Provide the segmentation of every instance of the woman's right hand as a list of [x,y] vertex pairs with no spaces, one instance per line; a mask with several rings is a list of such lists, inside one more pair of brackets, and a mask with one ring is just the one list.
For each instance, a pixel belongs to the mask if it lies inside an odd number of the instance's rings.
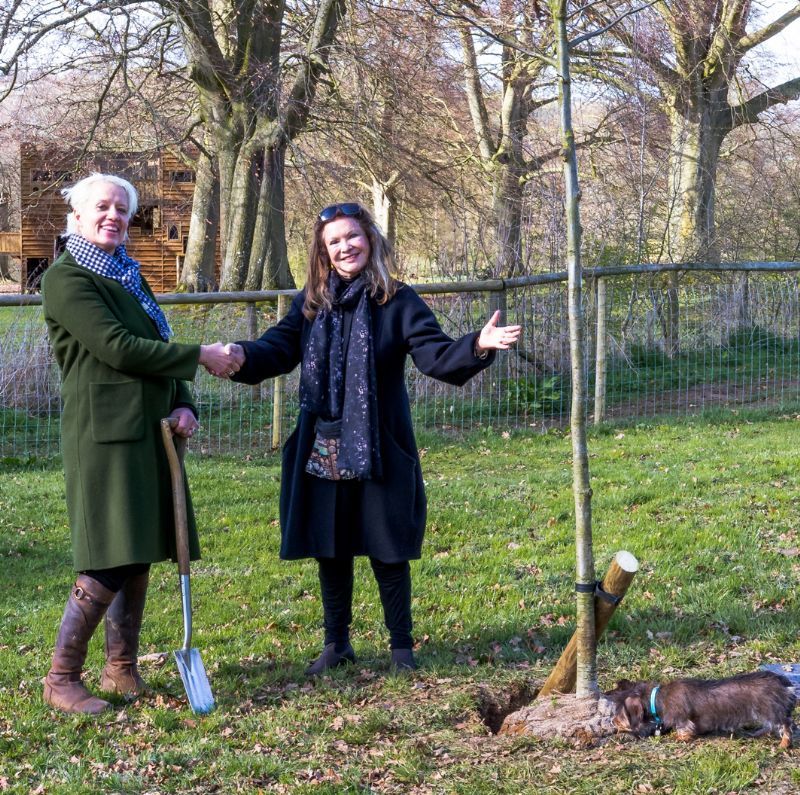
[[232,344],[225,344],[217,342],[210,345],[201,345],[201,350],[199,363],[205,367],[208,372],[217,377],[227,378],[238,372],[244,362],[244,352],[240,345]]
[[500,327],[497,325],[500,319],[500,310],[496,310],[486,325],[482,329],[476,342],[476,354],[490,350],[506,350],[516,344],[520,337],[521,333],[521,325],[513,325]]

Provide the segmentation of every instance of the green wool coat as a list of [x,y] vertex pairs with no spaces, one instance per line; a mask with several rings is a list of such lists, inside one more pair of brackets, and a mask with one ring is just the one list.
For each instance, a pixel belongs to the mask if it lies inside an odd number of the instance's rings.
[[[136,298],[115,281],[96,274],[79,265],[67,251],[47,271],[42,281],[43,308],[53,350],[62,374],[62,449],[75,570],[79,571],[175,559],[174,523],[169,470],[159,422],[181,404],[195,410],[186,380],[194,377],[199,361],[200,345],[165,343]],[[191,558],[200,557],[197,534],[187,489]],[[143,289],[150,291],[143,279]]]

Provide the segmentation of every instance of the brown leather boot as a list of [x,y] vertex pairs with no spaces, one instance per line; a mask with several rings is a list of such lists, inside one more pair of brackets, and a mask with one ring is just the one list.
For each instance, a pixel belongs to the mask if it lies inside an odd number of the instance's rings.
[[62,711],[96,714],[110,707],[108,702],[91,695],[81,681],[81,674],[87,653],[89,641],[115,595],[95,580],[81,574],[77,579],[66,605],[58,635],[51,667],[45,679],[43,698],[50,705]]
[[142,574],[129,577],[110,605],[105,617],[105,642],[106,664],[102,673],[101,688],[105,692],[123,695],[138,696],[147,688],[138,671],[138,657],[139,639],[149,579],[149,571]]

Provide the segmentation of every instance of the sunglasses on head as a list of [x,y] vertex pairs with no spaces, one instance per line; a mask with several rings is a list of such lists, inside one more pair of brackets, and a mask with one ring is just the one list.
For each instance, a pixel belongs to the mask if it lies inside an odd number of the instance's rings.
[[343,215],[349,217],[353,217],[361,215],[363,209],[359,203],[340,203],[327,206],[318,215],[318,220],[324,223],[333,219],[338,215]]

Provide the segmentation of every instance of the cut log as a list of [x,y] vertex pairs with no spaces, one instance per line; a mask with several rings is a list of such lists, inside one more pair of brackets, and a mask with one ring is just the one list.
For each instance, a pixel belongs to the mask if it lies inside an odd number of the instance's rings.
[[[628,551],[621,551],[616,554],[600,587],[603,593],[595,594],[595,625],[596,639],[601,636],[615,611],[619,601],[625,594],[639,567],[637,559]],[[538,694],[538,698],[554,693],[571,693],[575,691],[577,652],[576,634],[574,634],[553,670]],[[603,594],[607,594],[610,598],[606,598]]]

